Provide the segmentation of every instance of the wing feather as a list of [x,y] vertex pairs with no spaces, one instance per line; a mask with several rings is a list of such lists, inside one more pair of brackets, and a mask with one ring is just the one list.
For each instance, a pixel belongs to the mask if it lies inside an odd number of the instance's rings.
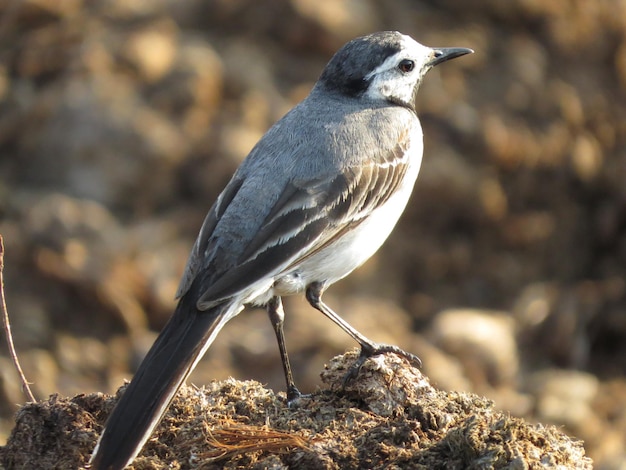
[[243,179],[234,176],[229,183],[219,196],[217,200],[206,216],[198,236],[191,251],[178,288],[175,298],[180,298],[188,291],[193,281],[203,267],[204,254],[207,252],[210,238],[218,222],[243,185]]
[[387,201],[398,188],[405,175],[408,164],[407,141],[402,141],[390,152],[376,160],[372,160],[361,166],[348,168],[343,172],[323,180],[292,182],[288,183],[272,209],[266,217],[260,228],[238,257],[236,265],[222,271],[222,275],[210,282],[199,301],[200,306],[207,308],[237,293],[266,276],[274,276],[290,270],[302,261],[330,245],[369,216],[375,210]]

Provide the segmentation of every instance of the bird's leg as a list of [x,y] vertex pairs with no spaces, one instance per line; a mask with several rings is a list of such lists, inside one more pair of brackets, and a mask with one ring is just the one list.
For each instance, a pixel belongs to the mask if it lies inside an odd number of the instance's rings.
[[359,357],[353,366],[349,370],[344,379],[344,385],[357,376],[361,367],[367,358],[377,355],[387,353],[394,353],[405,358],[419,367],[421,367],[421,360],[417,356],[407,352],[394,345],[379,344],[372,341],[360,333],[325,304],[321,299],[324,288],[323,283],[312,283],[307,288],[306,293],[306,297],[311,306],[318,310],[335,323],[354,339],[358,342],[361,347],[361,351]]
[[280,297],[274,297],[267,303],[267,310],[270,320],[275,332],[278,344],[286,381],[287,391],[286,391],[288,405],[302,396],[295,384],[287,352],[283,327],[284,323],[284,312],[281,299]]

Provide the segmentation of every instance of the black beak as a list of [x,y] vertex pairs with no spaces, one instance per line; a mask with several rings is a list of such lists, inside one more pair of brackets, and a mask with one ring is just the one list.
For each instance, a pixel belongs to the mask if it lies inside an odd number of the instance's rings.
[[433,48],[434,53],[433,58],[427,65],[430,67],[440,64],[444,62],[464,55],[473,53],[474,51],[468,48]]

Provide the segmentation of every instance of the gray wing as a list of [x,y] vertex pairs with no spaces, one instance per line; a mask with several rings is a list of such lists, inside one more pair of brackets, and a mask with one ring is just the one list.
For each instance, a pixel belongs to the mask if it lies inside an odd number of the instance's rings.
[[204,287],[202,296],[198,300],[198,305],[204,309],[238,293],[255,282],[267,277],[289,270],[303,260],[329,245],[366,218],[392,195],[406,173],[408,138],[408,133],[392,150],[358,166],[349,167],[342,172],[323,179],[291,181],[285,185],[280,195],[257,229],[244,244],[237,244],[238,252],[220,256],[221,244],[215,237],[216,229],[231,206],[236,207],[238,196],[247,191],[245,181],[236,175],[222,193],[206,218],[193,250],[178,295],[183,295],[195,277],[201,276]]

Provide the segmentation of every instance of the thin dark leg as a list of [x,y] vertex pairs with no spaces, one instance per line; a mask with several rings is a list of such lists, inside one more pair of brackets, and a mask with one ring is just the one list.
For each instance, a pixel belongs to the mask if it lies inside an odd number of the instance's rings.
[[306,297],[311,306],[318,310],[335,323],[354,339],[358,342],[361,347],[361,352],[356,362],[349,370],[344,380],[344,384],[355,378],[366,359],[373,356],[386,353],[394,353],[405,358],[419,367],[421,367],[421,360],[416,356],[403,350],[396,346],[376,343],[364,336],[344,320],[324,303],[321,299],[324,287],[322,283],[313,283],[307,287]]
[[277,340],[286,381],[287,391],[287,400],[289,404],[301,396],[301,394],[297,388],[294,381],[286,347],[284,332],[283,328],[284,322],[284,312],[281,299],[280,297],[273,297],[267,305],[267,310],[270,320],[275,332]]

